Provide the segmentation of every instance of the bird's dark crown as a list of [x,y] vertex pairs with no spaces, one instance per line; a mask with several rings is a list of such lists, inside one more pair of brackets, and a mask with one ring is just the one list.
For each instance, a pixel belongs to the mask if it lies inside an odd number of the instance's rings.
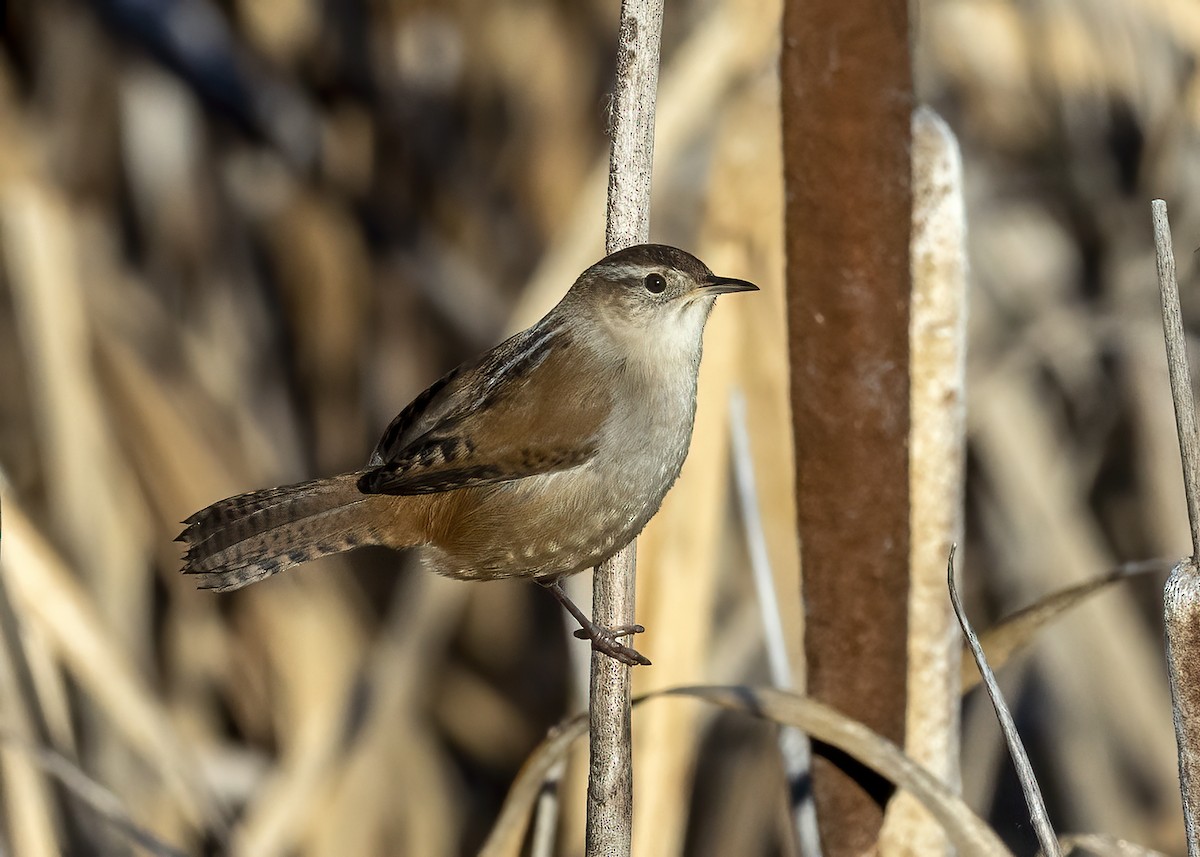
[[703,262],[685,251],[668,245],[656,244],[642,244],[632,246],[616,251],[598,262],[593,268],[598,269],[637,266],[672,268],[680,271],[698,282],[711,276],[712,272]]

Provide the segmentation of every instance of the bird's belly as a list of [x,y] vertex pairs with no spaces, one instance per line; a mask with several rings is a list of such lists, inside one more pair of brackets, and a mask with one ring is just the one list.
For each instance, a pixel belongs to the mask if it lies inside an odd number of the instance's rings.
[[679,471],[683,456],[671,453],[638,463],[593,461],[572,470],[527,478],[500,486],[475,490],[474,502],[465,502],[446,533],[425,551],[426,563],[436,572],[457,578],[488,579],[514,576],[548,578],[579,572],[607,559],[636,536],[654,514]]

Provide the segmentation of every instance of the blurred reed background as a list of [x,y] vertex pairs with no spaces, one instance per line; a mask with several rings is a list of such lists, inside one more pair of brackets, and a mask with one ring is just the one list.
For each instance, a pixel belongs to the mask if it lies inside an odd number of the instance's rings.
[[[121,814],[186,854],[459,855],[478,849],[521,762],[554,722],[583,706],[583,644],[569,639],[558,605],[530,584],[443,582],[386,551],[321,562],[227,597],[198,592],[178,574],[177,521],[229,493],[359,467],[390,417],[436,376],[544,312],[602,250],[606,95],[611,83],[617,0],[448,2],[277,0],[12,0],[0,5],[0,467],[3,477],[3,573],[28,665],[0,658],[0,780],[7,854],[122,854],[139,850],[113,819]],[[1200,8],[1191,0],[925,0],[915,10],[918,95],[944,115],[964,147],[971,270],[967,596],[979,625],[1134,557],[1184,555],[1189,544],[1155,290],[1148,199],[1162,195],[1171,207],[1186,315],[1200,326],[1195,249],[1200,243]],[[762,636],[731,475],[728,396],[744,391],[763,522],[798,680],[802,637],[782,317],[782,196],[776,63],[779,4],[770,0],[674,0],[668,3],[659,117],[653,238],[693,249],[715,269],[761,283],[757,299],[721,303],[709,328],[695,445],[681,481],[640,543],[639,614],[653,668],[635,671],[640,690],[697,682],[767,682]],[[1100,830],[1184,853],[1155,579],[1115,590],[1058,624],[1002,675],[1062,830]],[[682,702],[660,702],[635,713],[639,855],[788,854],[784,792],[772,728]],[[1031,837],[987,701],[969,695],[964,706],[963,791],[1014,847],[1030,852]],[[25,748],[45,743],[111,791],[86,805],[48,776]],[[575,760],[564,783],[559,854],[582,854],[582,767]]]

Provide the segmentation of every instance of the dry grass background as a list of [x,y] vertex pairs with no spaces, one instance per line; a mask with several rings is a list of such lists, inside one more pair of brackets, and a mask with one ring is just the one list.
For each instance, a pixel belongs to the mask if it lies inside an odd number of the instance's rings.
[[[178,573],[178,520],[228,493],[358,467],[388,418],[432,379],[546,309],[602,248],[605,103],[617,2],[319,2],[315,0],[14,0],[0,7],[0,466],[3,476],[3,580],[20,623],[28,676],[0,658],[0,792],[8,854],[130,853],[130,838],[50,780],[22,746],[46,742],[108,789],[134,822],[185,853],[454,856],[478,849],[521,762],[553,722],[581,707],[583,645],[570,641],[557,604],[527,584],[450,584],[383,552],[324,562],[228,597],[196,592]],[[1171,207],[1186,317],[1198,319],[1196,247],[1200,241],[1200,8],[1192,0],[925,0],[916,11],[917,88],[958,133],[964,156],[971,272],[967,595],[979,625],[1130,558],[1183,555],[1189,539],[1159,324],[1147,200],[1162,195]],[[767,0],[668,3],[658,125],[654,237],[694,249],[714,268],[761,283],[757,299],[722,303],[709,329],[695,444],[681,481],[640,545],[639,614],[653,668],[635,671],[639,691],[686,683],[766,681],[759,622],[729,470],[728,394],[745,391],[763,520],[794,664],[800,664],[801,622],[786,399],[775,2]],[[1061,829],[1112,832],[1174,854],[1184,851],[1155,583],[1118,588],[1054,626],[1002,676]],[[773,730],[681,700],[638,711],[636,854],[789,854],[784,797]],[[1020,852],[1032,841],[987,701],[967,697],[962,758],[964,794]],[[560,854],[582,852],[582,765],[565,775]]]

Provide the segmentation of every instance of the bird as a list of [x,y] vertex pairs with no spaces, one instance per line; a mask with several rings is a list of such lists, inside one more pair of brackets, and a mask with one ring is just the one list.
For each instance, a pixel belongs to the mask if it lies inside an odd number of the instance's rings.
[[562,579],[607,560],[641,533],[680,474],[692,437],[704,329],[717,295],[758,290],[752,282],[716,275],[696,257],[671,245],[639,244],[613,252],[585,270],[553,309],[534,325],[436,380],[397,415],[384,431],[365,468],[335,476],[242,494],[215,502],[185,519],[183,573],[195,576],[201,589],[233,591],[310,560],[368,545],[416,549],[430,571],[461,580],[529,579],[544,585],[581,625],[575,634],[623,664],[650,664],[648,659],[620,639],[644,630],[639,624],[607,629],[596,624],[567,597]]

